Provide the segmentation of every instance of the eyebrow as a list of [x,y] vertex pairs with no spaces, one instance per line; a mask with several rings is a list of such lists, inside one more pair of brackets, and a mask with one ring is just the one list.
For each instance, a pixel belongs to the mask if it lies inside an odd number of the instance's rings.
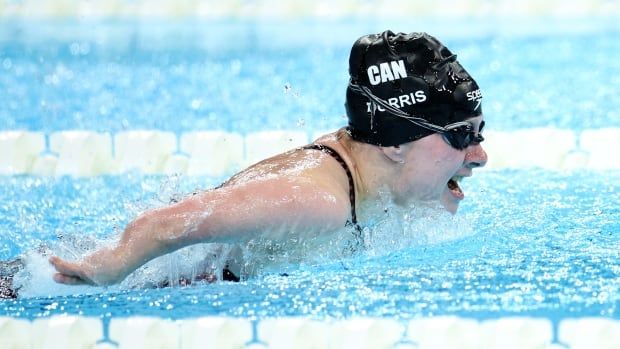
[[482,120],[479,127],[478,131],[479,133],[482,132],[483,129],[485,125],[485,121],[483,120]]

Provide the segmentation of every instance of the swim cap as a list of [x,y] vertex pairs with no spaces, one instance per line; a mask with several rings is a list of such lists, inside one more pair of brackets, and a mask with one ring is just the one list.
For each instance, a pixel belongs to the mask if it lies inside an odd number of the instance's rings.
[[411,121],[415,119],[441,127],[473,117],[479,116],[482,112],[480,103],[482,96],[478,85],[459,63],[454,55],[435,38],[425,33],[395,34],[389,30],[379,34],[372,34],[361,37],[354,44],[351,51],[349,62],[350,81],[347,89],[345,106],[349,123],[349,130],[354,140],[381,146],[395,146],[425,137],[438,131]]

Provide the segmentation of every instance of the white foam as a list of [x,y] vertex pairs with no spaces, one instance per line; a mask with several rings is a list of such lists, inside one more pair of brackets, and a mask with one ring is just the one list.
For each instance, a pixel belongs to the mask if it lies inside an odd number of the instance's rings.
[[181,151],[188,154],[190,158],[187,171],[188,175],[201,175],[220,176],[240,169],[243,163],[244,149],[244,140],[242,136],[238,134],[219,131],[206,131],[200,132],[185,133],[181,136],[180,143]]
[[223,244],[197,244],[182,248],[172,253],[158,257],[150,261],[127,277],[119,286],[120,288],[129,289],[137,287],[150,287],[158,284],[164,281],[168,281],[173,285],[177,284],[179,279],[193,279],[198,275],[209,273],[217,276],[221,275],[229,253],[233,245]]
[[173,321],[159,318],[135,316],[128,318],[114,318],[110,321],[109,330],[109,336],[111,340],[117,342],[119,349],[148,348],[178,348],[179,342],[179,325]]
[[49,256],[46,254],[42,254],[35,251],[31,251],[23,256],[24,262],[24,269],[20,270],[14,277],[14,286],[20,287],[19,294],[20,298],[40,297],[79,294],[87,294],[97,292],[101,292],[101,289],[89,286],[71,286],[59,284],[53,281],[53,276],[55,271],[48,261]]
[[37,132],[15,131],[5,131],[0,133],[0,174],[18,174],[30,172],[33,164],[37,156],[45,150],[45,138],[43,133]]
[[[473,225],[469,216],[465,215],[452,215],[437,203],[414,203],[405,207],[397,205],[391,202],[387,194],[382,194],[380,202],[360,205],[358,209],[358,216],[365,214],[372,223],[371,228],[364,228],[363,232],[366,245],[366,252],[370,255],[383,255],[404,248],[423,245],[433,245],[466,237],[474,234]],[[374,213],[364,213],[365,209]]]
[[26,348],[30,349],[32,346],[31,323],[26,320],[19,319],[8,317],[0,317],[0,348],[6,348],[17,349]]
[[32,331],[34,335],[32,341],[32,349],[77,349],[94,347],[97,341],[103,339],[103,329],[101,321],[96,318],[73,316],[55,316],[48,318],[43,318],[35,319],[32,324]]
[[228,349],[243,348],[245,344],[252,339],[252,327],[251,322],[245,319],[221,317],[204,317],[196,319],[191,319],[182,321],[180,330],[181,338],[180,349],[191,349],[214,348]]
[[589,317],[577,319],[567,319],[560,322],[559,329],[559,333],[558,337],[560,342],[569,345],[571,349],[589,349],[593,348],[602,349],[615,349],[619,348],[620,338],[620,321],[606,318],[598,318]]
[[275,155],[304,145],[308,143],[308,138],[306,132],[289,130],[290,131],[265,131],[248,134],[245,139],[245,147],[246,151],[245,156],[245,164],[252,164]]
[[57,163],[55,167],[55,175],[61,175],[84,176],[93,176],[110,172],[112,164],[112,155],[111,136],[107,133],[99,133],[87,131],[61,131],[50,134],[50,150],[58,155]]
[[123,172],[127,171],[138,170],[147,173],[162,173],[166,163],[171,156],[176,152],[177,144],[176,136],[170,132],[147,130],[126,131],[116,134],[114,138],[115,152],[115,160],[119,171]]

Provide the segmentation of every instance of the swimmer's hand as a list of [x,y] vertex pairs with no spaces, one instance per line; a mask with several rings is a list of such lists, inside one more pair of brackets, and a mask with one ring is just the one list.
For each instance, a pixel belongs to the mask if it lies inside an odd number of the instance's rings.
[[110,250],[104,249],[88,256],[84,260],[77,262],[70,262],[55,256],[50,257],[49,261],[57,272],[52,276],[55,282],[68,285],[86,285],[101,286],[114,284],[122,280],[124,276],[117,267],[114,266],[115,263],[110,263],[113,257]]

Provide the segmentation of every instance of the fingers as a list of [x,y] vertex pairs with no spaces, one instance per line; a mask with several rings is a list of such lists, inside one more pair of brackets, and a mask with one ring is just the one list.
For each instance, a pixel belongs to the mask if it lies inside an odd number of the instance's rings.
[[67,262],[56,256],[49,257],[50,264],[52,264],[58,273],[54,274],[53,278],[55,282],[70,285],[80,285],[84,284],[89,285],[95,285],[85,274],[82,267],[80,263]]
[[79,276],[79,269],[75,263],[67,262],[56,256],[53,256],[48,259],[50,263],[60,274],[64,274],[70,276]]
[[57,273],[53,275],[53,280],[58,283],[62,284],[71,285],[90,285],[92,284],[82,279],[77,277],[69,276],[58,273]]

